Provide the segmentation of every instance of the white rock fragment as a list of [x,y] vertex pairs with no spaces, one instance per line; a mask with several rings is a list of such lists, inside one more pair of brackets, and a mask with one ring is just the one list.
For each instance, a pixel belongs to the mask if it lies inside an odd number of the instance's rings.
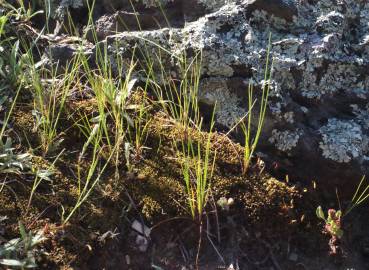
[[297,254],[293,252],[293,254],[292,252],[289,256],[289,260],[295,262],[297,262],[298,258],[298,255]]
[[135,242],[141,252],[146,252],[148,248],[149,244],[149,238],[151,231],[146,225],[139,222],[140,221],[135,220],[132,224],[131,228],[135,231],[139,233],[136,238],[136,240]]

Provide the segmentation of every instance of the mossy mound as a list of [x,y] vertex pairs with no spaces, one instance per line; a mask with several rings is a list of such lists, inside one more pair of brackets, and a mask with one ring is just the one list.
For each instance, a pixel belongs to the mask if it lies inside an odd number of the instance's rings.
[[[14,176],[15,181],[5,185],[0,193],[1,209],[0,214],[9,217],[5,224],[5,238],[9,239],[18,236],[17,222],[22,219],[28,230],[44,229],[48,239],[42,247],[50,254],[39,263],[43,268],[54,267],[86,266],[101,245],[100,236],[119,227],[122,233],[129,233],[130,224],[125,221],[142,217],[148,225],[157,224],[168,219],[182,217],[190,220],[185,184],[182,172],[182,160],[175,145],[184,140],[191,140],[202,147],[209,136],[208,132],[181,126],[154,106],[148,107],[149,119],[146,138],[142,153],[133,160],[131,171],[127,171],[126,162],[123,156],[117,167],[112,165],[107,168],[98,184],[87,200],[81,206],[69,222],[61,227],[64,218],[72,209],[78,197],[77,160],[85,139],[68,114],[92,115],[95,109],[94,99],[68,104],[61,120],[60,132],[64,132],[65,141],[59,146],[66,149],[52,167],[56,155],[35,156],[32,163],[35,169],[53,168],[52,184],[44,180],[38,187],[28,208],[34,176]],[[242,146],[233,142],[224,134],[213,132],[210,139],[211,157],[216,155],[213,176],[210,180],[209,202],[206,207],[206,212],[212,213],[215,209],[217,200],[222,197],[233,198],[235,202],[228,214],[244,220],[251,226],[267,227],[272,217],[274,226],[286,230],[286,226],[295,218],[291,212],[294,200],[301,197],[296,188],[277,180],[268,174],[254,160],[247,174],[242,175],[241,168]],[[40,141],[32,130],[33,126],[32,111],[26,106],[16,108],[13,120],[14,131],[18,134],[22,134],[21,130],[25,127],[22,140],[27,140],[31,146],[36,148]],[[87,173],[92,157],[88,154],[79,165],[83,176]],[[143,101],[140,94],[133,94],[129,102],[131,106]],[[195,234],[189,239],[197,239]]]
[[[252,167],[246,175],[242,175],[240,161],[243,149],[240,145],[232,142],[223,134],[213,133],[211,140],[212,154],[217,153],[213,177],[210,182],[212,196],[216,202],[220,197],[233,198],[236,203],[236,209],[250,218],[250,222],[266,221],[268,215],[280,215],[287,208],[291,206],[291,201],[300,197],[298,190],[283,182],[277,180],[265,172],[260,171],[258,167]],[[171,146],[174,140],[180,140],[184,135],[183,129],[165,118],[159,113],[153,117],[150,127],[149,141],[160,141],[160,147],[150,149],[141,163],[137,164],[138,175],[128,181],[127,187],[138,200],[146,218],[150,220],[154,220],[188,214],[184,179],[181,170],[181,160]],[[205,141],[208,133],[192,129],[186,133],[193,141],[200,140]]]

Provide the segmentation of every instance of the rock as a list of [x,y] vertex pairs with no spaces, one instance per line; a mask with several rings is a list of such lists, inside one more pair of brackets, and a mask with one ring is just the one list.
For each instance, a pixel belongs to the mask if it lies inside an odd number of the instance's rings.
[[[118,11],[111,15],[102,15],[96,23],[96,30],[98,39],[102,40],[103,39],[110,35],[116,34],[118,32],[130,31],[149,30],[165,27],[167,26],[167,22],[165,18],[160,10],[156,9],[157,10],[153,10],[137,13],[139,12]],[[176,13],[174,9],[169,18],[173,21],[175,27],[182,24],[181,20],[176,22],[172,18],[180,18],[184,14]]]
[[263,10],[270,14],[284,19],[288,21],[292,21],[294,16],[297,17],[297,13],[298,11],[293,0],[249,0],[247,4],[248,4],[248,11],[261,10]]
[[135,242],[140,252],[146,252],[149,246],[149,238],[151,231],[145,224],[143,224],[136,220],[134,220],[134,221],[131,226],[131,227],[134,231],[138,233],[137,237],[136,235],[136,240]]
[[101,40],[117,32],[129,31],[150,30],[158,29],[168,27],[183,27],[186,23],[197,19],[205,14],[206,7],[203,3],[196,0],[167,0],[163,2],[161,7],[155,4],[156,1],[147,0],[142,2],[136,2],[134,9],[131,4],[125,4],[124,1],[115,1],[105,0],[103,7],[113,7],[108,10],[114,14],[106,14],[100,17],[96,22],[96,27],[97,37]]
[[54,44],[49,47],[49,54],[51,59],[53,60],[60,61],[60,64],[64,66],[68,60],[70,60],[76,55],[78,51],[76,46],[72,44]]
[[[45,63],[47,66],[56,65],[58,69],[58,72],[63,72],[64,68],[66,67],[68,62],[72,60],[80,51],[84,54],[87,59],[92,55],[92,49],[91,44],[85,44],[81,49],[79,44],[75,43],[66,43],[60,42],[58,43],[52,43],[48,48],[44,57]],[[93,64],[95,63],[90,63]]]
[[293,262],[297,262],[298,258],[298,255],[295,253],[291,253],[288,258],[289,260]]

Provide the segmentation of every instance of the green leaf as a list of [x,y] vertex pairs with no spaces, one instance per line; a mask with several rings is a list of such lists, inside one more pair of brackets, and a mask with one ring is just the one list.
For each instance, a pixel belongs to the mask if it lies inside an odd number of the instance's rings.
[[22,239],[23,240],[27,239],[27,235],[24,225],[23,226],[22,222],[19,221],[18,224],[19,222],[19,228]]
[[51,178],[49,177],[51,176],[55,173],[54,172],[50,170],[39,170],[36,172],[36,176],[40,178],[41,180],[45,180],[51,182],[52,182]]
[[7,16],[1,16],[0,19],[0,38],[3,32],[4,28],[4,27],[7,21]]
[[342,238],[343,234],[343,230],[341,229],[337,229],[335,232],[336,235],[339,239]]
[[337,211],[335,215],[337,219],[340,219],[342,215],[342,211],[340,210],[338,211]]
[[325,217],[324,213],[320,205],[316,210],[316,213],[317,217],[323,220],[326,220]]

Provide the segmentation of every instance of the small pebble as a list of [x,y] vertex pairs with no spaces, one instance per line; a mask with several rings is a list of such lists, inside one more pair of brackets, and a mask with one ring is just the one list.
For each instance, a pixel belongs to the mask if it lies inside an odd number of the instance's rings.
[[128,255],[125,256],[126,264],[129,265],[130,265],[131,261],[130,260],[130,256]]
[[289,256],[289,260],[295,262],[298,260],[298,255],[295,253],[291,253]]

